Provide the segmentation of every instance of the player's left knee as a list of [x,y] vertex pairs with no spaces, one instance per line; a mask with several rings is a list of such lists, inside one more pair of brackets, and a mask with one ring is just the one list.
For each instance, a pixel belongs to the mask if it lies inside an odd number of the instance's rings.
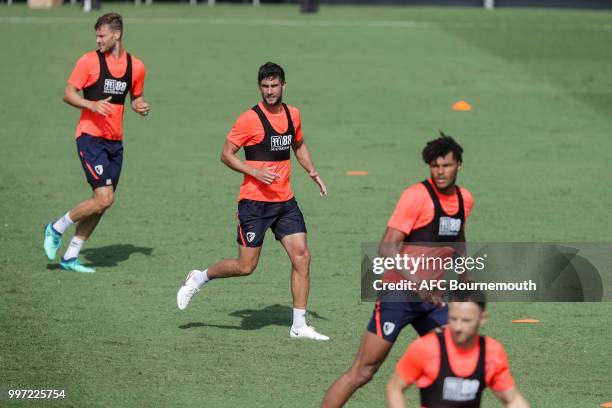
[[103,194],[97,194],[94,199],[97,205],[98,212],[100,213],[104,213],[107,209],[111,207],[114,201],[114,194],[112,193],[107,193]]
[[368,365],[363,365],[351,368],[348,373],[348,378],[353,387],[357,388],[362,386],[366,384],[371,380],[378,369],[378,366]]
[[243,262],[238,264],[238,274],[241,276],[247,276],[251,275],[256,268],[257,266],[257,262]]
[[114,201],[114,197],[111,195],[107,196],[106,196],[100,200],[100,205],[101,207],[104,211],[108,209],[113,205]]
[[305,248],[299,250],[294,253],[292,259],[293,263],[297,266],[306,266],[310,263],[311,257],[310,251],[309,251],[307,247],[303,247]]
[[378,370],[379,366],[373,365],[366,365],[360,368],[359,376],[362,382],[362,384],[364,384],[370,381],[374,376]]

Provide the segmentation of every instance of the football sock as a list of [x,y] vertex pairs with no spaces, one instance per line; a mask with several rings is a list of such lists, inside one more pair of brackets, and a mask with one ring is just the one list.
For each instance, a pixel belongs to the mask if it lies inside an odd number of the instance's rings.
[[71,241],[65,253],[63,258],[66,260],[74,258],[77,258],[82,247],[84,243],[84,240],[75,236],[74,236]]
[[54,223],[52,226],[58,233],[63,234],[68,227],[73,224],[74,224],[74,221],[70,218],[69,213],[68,211],[67,213]]
[[296,329],[306,326],[305,315],[306,317],[306,311],[305,309],[301,309],[293,308],[293,322],[292,327]]
[[203,271],[198,271],[192,275],[194,280],[197,285],[198,288],[201,288],[204,284],[210,280],[207,273],[207,269]]

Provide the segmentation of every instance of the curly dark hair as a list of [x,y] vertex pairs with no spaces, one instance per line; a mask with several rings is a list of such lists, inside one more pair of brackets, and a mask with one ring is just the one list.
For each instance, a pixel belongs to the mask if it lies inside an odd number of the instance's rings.
[[434,161],[439,157],[442,157],[446,155],[450,152],[452,152],[454,157],[458,162],[462,162],[462,157],[463,149],[450,135],[446,135],[444,132],[440,131],[440,136],[436,139],[429,141],[422,152],[422,157],[425,163],[429,164]]

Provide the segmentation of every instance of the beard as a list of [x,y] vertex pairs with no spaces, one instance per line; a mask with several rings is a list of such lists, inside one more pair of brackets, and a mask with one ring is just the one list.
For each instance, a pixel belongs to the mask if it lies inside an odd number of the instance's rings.
[[267,104],[271,106],[277,106],[281,104],[282,104],[282,95],[283,94],[279,95],[273,103],[269,103],[267,98],[266,97],[262,95],[263,101]]
[[112,42],[114,43],[109,43],[102,45],[99,46],[99,51],[104,54],[110,53],[111,52],[115,49],[117,42]]

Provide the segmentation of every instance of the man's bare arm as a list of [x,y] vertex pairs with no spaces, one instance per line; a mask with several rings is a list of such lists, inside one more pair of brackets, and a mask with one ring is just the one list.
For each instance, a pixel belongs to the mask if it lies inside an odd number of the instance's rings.
[[529,408],[529,405],[525,398],[520,394],[516,387],[512,387],[511,389],[504,391],[494,391],[495,396],[503,402],[505,408]]
[[406,384],[402,378],[396,373],[394,373],[387,383],[387,396],[388,404],[389,408],[404,408],[408,406],[405,401],[404,394],[405,390],[411,386]]
[[80,90],[72,85],[71,84],[67,84],[64,90],[63,99],[64,102],[78,109],[86,109],[100,114],[106,116],[112,112],[112,104],[110,103],[111,97],[109,97],[103,100],[95,101],[91,101],[86,99],[79,94]]
[[319,175],[314,166],[310,152],[303,138],[301,140],[292,144],[293,149],[297,159],[300,164],[308,173],[311,178],[319,187],[320,191],[320,195],[323,197],[327,195],[327,189],[325,184]]
[[131,107],[133,111],[141,115],[142,116],[146,116],[149,114],[150,108],[150,104],[146,102],[142,94],[137,97],[133,97],[135,96],[131,95]]
[[240,148],[228,140],[225,141],[221,155],[221,161],[234,171],[252,176],[266,184],[270,184],[276,180],[279,176],[279,175],[271,171],[271,168],[266,168],[258,169],[249,165],[237,157],[236,154]]

